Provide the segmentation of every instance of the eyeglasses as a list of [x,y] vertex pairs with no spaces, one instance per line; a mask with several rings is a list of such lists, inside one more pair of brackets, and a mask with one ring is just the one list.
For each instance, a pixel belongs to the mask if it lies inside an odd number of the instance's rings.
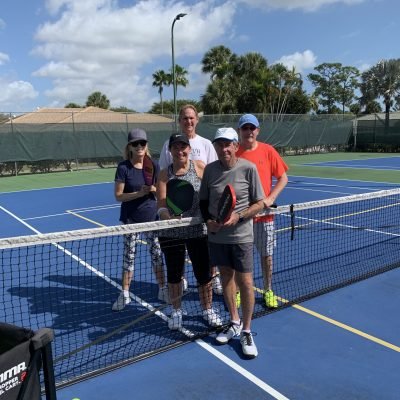
[[139,141],[132,142],[130,143],[133,147],[137,147],[139,144],[141,147],[145,147],[147,145],[147,141],[143,140],[141,140]]
[[240,128],[242,130],[246,130],[250,129],[252,131],[256,130],[257,128],[256,126],[252,125],[245,125]]

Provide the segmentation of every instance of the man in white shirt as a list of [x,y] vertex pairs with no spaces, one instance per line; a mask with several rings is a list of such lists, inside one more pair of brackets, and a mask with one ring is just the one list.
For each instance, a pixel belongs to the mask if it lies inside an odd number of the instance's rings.
[[[217,160],[217,154],[210,140],[196,134],[196,127],[199,121],[198,112],[194,106],[189,104],[182,107],[180,110],[178,121],[180,126],[181,132],[186,135],[190,142],[191,152],[189,157],[193,160],[200,160],[207,164],[213,161]],[[160,154],[159,164],[161,169],[167,168],[172,162],[172,158],[168,146],[168,139],[164,144]]]

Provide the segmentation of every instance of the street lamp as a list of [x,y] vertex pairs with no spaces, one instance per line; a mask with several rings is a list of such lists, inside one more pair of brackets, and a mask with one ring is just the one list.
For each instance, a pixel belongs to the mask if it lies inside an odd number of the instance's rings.
[[174,19],[171,28],[171,37],[172,57],[172,70],[173,90],[174,111],[174,115],[175,127],[176,129],[177,115],[177,110],[176,91],[177,91],[176,84],[175,64],[174,49],[174,40],[173,33],[175,22],[180,19],[187,15],[187,14],[183,13],[179,13]]

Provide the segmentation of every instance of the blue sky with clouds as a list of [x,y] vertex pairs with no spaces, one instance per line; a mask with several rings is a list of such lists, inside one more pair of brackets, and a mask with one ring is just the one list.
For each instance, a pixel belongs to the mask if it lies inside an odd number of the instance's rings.
[[[306,89],[311,93],[312,89],[306,78],[316,65],[325,62],[338,62],[364,70],[383,59],[400,58],[400,2],[396,0],[231,0],[179,1],[155,0],[139,1],[117,0],[3,0],[0,15],[0,112],[32,111],[39,107],[61,107],[70,102],[84,104],[89,94],[99,90],[110,99],[112,107],[125,106],[140,111],[148,111],[153,103],[160,100],[156,89],[152,85],[152,73],[159,69],[168,70],[171,66],[171,24],[177,13],[189,14],[175,24],[174,33],[175,61],[189,71],[187,88],[178,87],[178,98],[200,99],[210,78],[201,72],[201,60],[207,50],[216,45],[224,45],[239,55],[252,51],[261,53],[271,63],[281,62],[303,74]],[[172,99],[172,87],[164,89],[164,99]]]

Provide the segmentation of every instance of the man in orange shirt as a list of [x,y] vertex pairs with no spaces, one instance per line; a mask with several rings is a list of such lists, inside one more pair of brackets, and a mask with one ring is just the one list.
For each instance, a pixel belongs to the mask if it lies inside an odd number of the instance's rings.
[[[268,208],[275,203],[277,198],[288,182],[288,178],[286,173],[288,167],[274,148],[270,145],[257,141],[257,137],[260,131],[260,127],[258,119],[253,114],[245,114],[240,119],[238,124],[240,141],[240,145],[237,155],[254,163],[259,174],[265,195],[264,202],[264,208]],[[273,267],[272,258],[274,248],[276,244],[273,216],[269,215],[254,217],[254,236],[255,244],[260,255],[261,261],[264,284],[264,297],[265,305],[269,308],[274,308],[278,307],[278,303],[277,298],[272,290],[272,271]],[[272,177],[276,178],[276,183],[272,187]]]

